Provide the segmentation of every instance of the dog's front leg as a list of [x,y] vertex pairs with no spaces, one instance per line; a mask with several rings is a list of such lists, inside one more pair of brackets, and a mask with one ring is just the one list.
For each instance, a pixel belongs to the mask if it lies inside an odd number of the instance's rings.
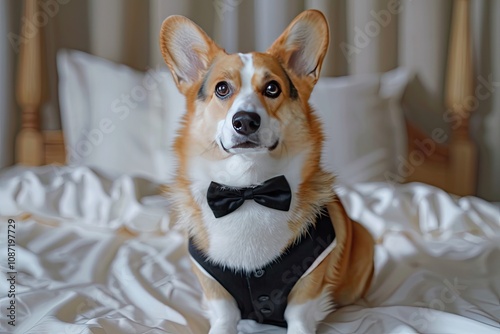
[[315,304],[308,302],[301,304],[292,304],[287,306],[285,313],[285,318],[287,322],[287,334],[309,334],[316,333],[317,319],[313,316],[316,311]]
[[209,317],[211,328],[208,334],[237,334],[237,326],[241,318],[241,314],[236,302],[232,296],[213,278],[209,277],[198,268],[196,264],[194,264],[193,269],[202,287],[207,305],[208,309]]
[[288,327],[287,334],[307,334],[316,333],[316,329],[319,322],[323,320],[329,312],[333,310],[331,298],[326,292],[316,298],[300,304],[289,303],[285,311],[285,318]]
[[332,295],[329,289],[317,282],[323,282],[324,271],[329,261],[323,261],[316,269],[307,276],[300,279],[293,288],[289,296],[286,310],[284,316],[288,327],[287,334],[307,334],[316,333],[316,329],[319,322],[323,320],[330,312],[334,310],[334,303]]
[[237,326],[239,321],[241,317],[240,312],[233,298],[229,299],[207,299],[209,309],[211,329],[210,328],[209,334],[237,334]]

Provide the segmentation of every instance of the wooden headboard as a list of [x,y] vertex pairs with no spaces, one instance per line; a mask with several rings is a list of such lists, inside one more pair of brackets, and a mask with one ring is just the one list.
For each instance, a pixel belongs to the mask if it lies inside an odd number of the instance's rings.
[[[452,130],[451,139],[445,144],[441,144],[434,133],[429,136],[407,121],[408,139],[408,160],[412,165],[412,171],[406,175],[395,176],[397,180],[403,182],[418,181],[438,186],[449,192],[459,195],[475,195],[476,188],[477,150],[469,135],[469,111],[463,106],[466,98],[474,95],[473,88],[472,61],[469,0],[454,0],[454,8],[451,28],[446,90],[446,111],[461,119],[460,126]],[[45,131],[40,128],[40,109],[44,102],[45,93],[42,88],[47,87],[43,69],[44,46],[42,33],[38,33],[21,45],[18,67],[17,98],[21,111],[21,128],[16,141],[16,161],[20,164],[35,166],[55,163],[64,164],[66,160],[63,131]],[[37,0],[24,0],[23,17],[33,17],[37,9]],[[432,141],[434,148],[431,153],[419,143]]]

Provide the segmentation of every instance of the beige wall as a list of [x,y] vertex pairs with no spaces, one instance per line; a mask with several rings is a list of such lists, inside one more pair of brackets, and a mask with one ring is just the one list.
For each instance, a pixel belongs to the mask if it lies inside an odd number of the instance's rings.
[[[14,72],[16,55],[7,38],[2,38],[0,41],[0,168],[11,165],[14,161],[14,148],[12,144],[14,140],[17,129],[17,112],[14,101]],[[0,36],[6,36],[11,32],[15,30],[15,21],[11,19],[10,12],[18,15],[14,17],[19,17],[20,10],[19,5],[11,1],[2,1],[0,4]]]
[[500,1],[492,0],[486,1],[474,0],[474,7],[476,11],[475,41],[478,44],[475,51],[476,61],[476,75],[486,80],[477,81],[479,86],[484,82],[490,82],[491,96],[485,100],[480,99],[480,106],[478,110],[478,117],[474,131],[475,136],[480,148],[479,188],[478,192],[483,198],[500,201]]

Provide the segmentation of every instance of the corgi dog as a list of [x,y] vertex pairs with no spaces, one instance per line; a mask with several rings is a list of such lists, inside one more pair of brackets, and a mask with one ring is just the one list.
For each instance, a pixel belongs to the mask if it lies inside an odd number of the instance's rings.
[[183,16],[170,16],[162,23],[160,41],[162,54],[179,90],[186,98],[186,110],[174,147],[178,160],[178,168],[169,194],[174,204],[175,218],[188,232],[190,253],[194,271],[202,287],[209,314],[210,334],[236,334],[241,318],[287,328],[287,333],[315,333],[317,324],[337,307],[355,302],[368,290],[373,273],[374,242],[367,230],[349,218],[333,190],[334,176],[320,167],[323,138],[322,124],[307,101],[318,79],[329,41],[328,23],[321,11],[307,10],[296,17],[265,53],[228,54],[191,21]]

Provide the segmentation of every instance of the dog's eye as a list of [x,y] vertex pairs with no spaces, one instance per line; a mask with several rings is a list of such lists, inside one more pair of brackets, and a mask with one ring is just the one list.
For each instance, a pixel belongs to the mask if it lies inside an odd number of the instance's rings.
[[276,81],[272,81],[267,84],[265,89],[264,91],[264,95],[270,98],[277,98],[281,93],[281,89],[279,85]]
[[215,90],[216,95],[220,98],[224,98],[228,96],[229,95],[231,91],[228,83],[224,81],[217,83]]

